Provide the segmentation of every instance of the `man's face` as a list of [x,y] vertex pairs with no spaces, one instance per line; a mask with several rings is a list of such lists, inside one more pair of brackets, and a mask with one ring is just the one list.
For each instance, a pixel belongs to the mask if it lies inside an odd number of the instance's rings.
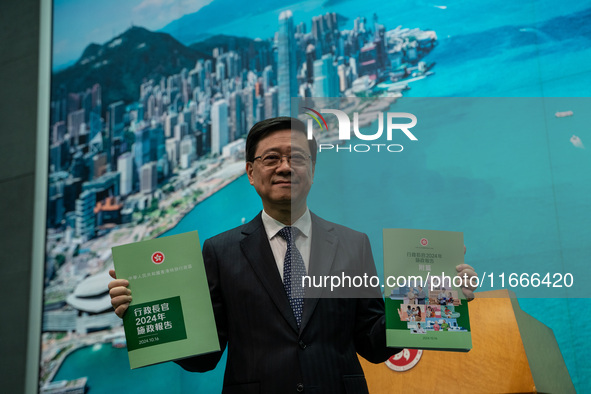
[[[246,163],[246,170],[250,182],[255,188],[262,200],[265,209],[285,209],[293,207],[299,209],[305,206],[308,193],[313,182],[314,166],[311,159],[307,159],[304,165],[290,165],[286,157],[282,157],[281,161],[278,165],[270,167],[264,165],[263,160],[259,159]],[[298,153],[308,158],[311,154],[306,137],[304,133],[286,129],[274,132],[259,141],[254,157],[264,156],[270,153],[274,153],[287,156]]]

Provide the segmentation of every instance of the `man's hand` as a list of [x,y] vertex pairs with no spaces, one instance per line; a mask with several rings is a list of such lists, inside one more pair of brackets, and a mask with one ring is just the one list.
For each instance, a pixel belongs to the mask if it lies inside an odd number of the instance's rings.
[[117,316],[122,318],[128,308],[130,303],[132,299],[131,295],[131,291],[126,287],[129,286],[129,282],[124,279],[117,279],[116,275],[114,270],[109,270],[109,275],[115,280],[109,282],[108,286],[109,290],[109,294],[111,298],[111,303],[114,309]]
[[[462,291],[468,301],[474,300],[474,295],[473,291],[477,288],[470,285],[470,278],[477,275],[473,267],[467,264],[460,264],[456,266],[457,276],[463,279],[462,284]],[[464,246],[464,255],[466,252],[466,246]]]

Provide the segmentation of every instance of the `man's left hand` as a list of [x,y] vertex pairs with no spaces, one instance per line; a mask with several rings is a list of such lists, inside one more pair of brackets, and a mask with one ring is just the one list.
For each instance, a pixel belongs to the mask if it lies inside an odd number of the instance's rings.
[[[457,275],[462,279],[462,291],[468,301],[474,300],[474,294],[473,292],[476,288],[476,286],[470,286],[470,278],[477,275],[473,267],[468,264],[460,264],[456,266]],[[466,248],[464,245],[464,255],[466,252]]]

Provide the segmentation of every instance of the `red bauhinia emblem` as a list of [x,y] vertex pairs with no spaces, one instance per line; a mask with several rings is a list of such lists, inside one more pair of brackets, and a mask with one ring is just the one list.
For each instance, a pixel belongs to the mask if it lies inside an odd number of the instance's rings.
[[423,246],[427,246],[428,244],[428,240],[426,238],[422,238],[420,241],[421,245]]
[[152,254],[151,259],[154,264],[160,264],[164,261],[165,257],[163,253],[158,251]]
[[389,368],[395,371],[399,372],[403,372],[408,370],[414,367],[418,363],[422,356],[423,350],[415,349],[405,349],[395,355],[390,357],[385,363]]

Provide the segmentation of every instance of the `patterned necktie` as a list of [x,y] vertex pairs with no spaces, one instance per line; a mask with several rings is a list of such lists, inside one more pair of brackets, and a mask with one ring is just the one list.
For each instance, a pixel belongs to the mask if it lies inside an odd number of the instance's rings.
[[289,302],[295,316],[298,328],[300,327],[303,309],[305,288],[302,285],[302,279],[307,273],[303,259],[295,244],[295,238],[299,229],[290,227],[283,227],[278,233],[287,243],[287,249],[284,260],[283,280],[285,289],[288,297]]

